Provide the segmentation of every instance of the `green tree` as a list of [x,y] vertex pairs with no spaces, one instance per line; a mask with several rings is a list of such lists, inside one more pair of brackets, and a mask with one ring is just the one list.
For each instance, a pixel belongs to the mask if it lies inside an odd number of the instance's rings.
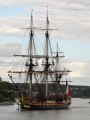
[[4,101],[4,97],[1,93],[0,96],[0,102]]
[[0,101],[8,101],[12,100],[10,101],[14,100],[14,88],[13,84],[10,83],[5,81],[0,81]]
[[87,98],[90,98],[90,87],[86,88],[83,90],[83,96]]

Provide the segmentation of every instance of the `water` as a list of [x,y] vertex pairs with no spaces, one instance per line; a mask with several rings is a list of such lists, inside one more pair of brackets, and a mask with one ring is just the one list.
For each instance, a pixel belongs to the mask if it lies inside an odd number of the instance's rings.
[[17,105],[16,104],[14,105],[0,106],[0,120],[90,120],[90,106],[89,102],[90,100],[88,99],[73,98],[72,101],[72,105],[68,108],[70,109],[64,110],[50,110],[44,111],[46,110],[42,111],[43,110],[39,111],[19,111],[15,109],[17,109]]

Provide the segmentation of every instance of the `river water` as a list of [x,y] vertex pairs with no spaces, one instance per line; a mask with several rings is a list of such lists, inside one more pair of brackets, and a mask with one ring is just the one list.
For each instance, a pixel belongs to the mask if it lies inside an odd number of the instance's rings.
[[36,111],[38,110],[34,111],[27,111],[15,110],[17,109],[17,105],[16,104],[14,105],[10,105],[0,106],[0,120],[90,120],[90,106],[89,102],[90,100],[88,99],[73,98],[72,101],[72,105],[68,108],[70,109],[62,110],[48,110],[44,111],[46,110],[42,111],[43,110]]

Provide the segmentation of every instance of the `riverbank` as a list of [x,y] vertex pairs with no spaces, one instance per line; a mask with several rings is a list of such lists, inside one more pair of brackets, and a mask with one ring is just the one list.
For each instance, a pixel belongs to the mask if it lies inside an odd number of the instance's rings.
[[16,103],[12,101],[10,102],[1,102],[0,105],[14,105]]

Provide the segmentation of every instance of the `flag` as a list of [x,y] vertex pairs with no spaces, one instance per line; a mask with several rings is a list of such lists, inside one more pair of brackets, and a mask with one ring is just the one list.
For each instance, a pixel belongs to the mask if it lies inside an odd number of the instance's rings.
[[68,96],[71,96],[71,92],[69,88],[68,89]]
[[71,96],[71,92],[68,86],[67,80],[66,82],[66,90],[67,96]]

